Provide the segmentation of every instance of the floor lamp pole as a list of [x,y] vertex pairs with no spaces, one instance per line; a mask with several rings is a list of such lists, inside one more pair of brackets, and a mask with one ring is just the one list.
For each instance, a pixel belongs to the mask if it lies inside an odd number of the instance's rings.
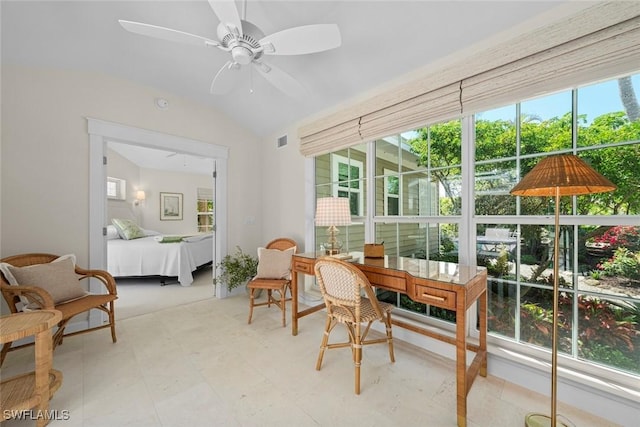
[[559,221],[560,199],[560,187],[555,187],[555,220],[554,243],[553,266],[553,299],[552,328],[552,360],[551,381],[552,385],[551,392],[551,427],[556,427],[557,419],[557,366],[558,344],[558,320],[559,298],[559,240],[560,234]]

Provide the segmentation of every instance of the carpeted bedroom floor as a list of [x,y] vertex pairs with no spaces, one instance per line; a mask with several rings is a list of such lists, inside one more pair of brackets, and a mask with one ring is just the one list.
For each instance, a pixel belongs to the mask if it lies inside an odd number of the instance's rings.
[[121,320],[159,311],[167,308],[174,307],[199,301],[214,297],[214,288],[212,282],[212,267],[206,267],[194,272],[194,282],[189,286],[184,287],[177,283],[167,280],[167,284],[162,287],[160,278],[137,278],[117,279],[118,298],[115,309],[116,320]]

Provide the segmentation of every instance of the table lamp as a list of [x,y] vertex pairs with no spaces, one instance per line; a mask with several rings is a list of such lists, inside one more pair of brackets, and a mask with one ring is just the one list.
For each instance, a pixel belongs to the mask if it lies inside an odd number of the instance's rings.
[[513,195],[520,196],[555,196],[555,217],[553,263],[553,294],[552,333],[551,410],[550,416],[536,413],[526,414],[525,423],[527,427],[557,426],[557,365],[558,343],[557,330],[558,322],[559,280],[559,222],[560,196],[582,195],[612,191],[616,188],[614,184],[594,170],[576,155],[567,154],[548,157],[542,160],[509,192]]
[[336,226],[345,226],[351,224],[351,216],[349,199],[340,197],[328,197],[317,199],[316,212],[316,216],[315,220],[316,226],[327,226],[328,241],[324,243],[325,253],[329,255],[339,254],[342,247],[342,242],[335,237],[340,233]]

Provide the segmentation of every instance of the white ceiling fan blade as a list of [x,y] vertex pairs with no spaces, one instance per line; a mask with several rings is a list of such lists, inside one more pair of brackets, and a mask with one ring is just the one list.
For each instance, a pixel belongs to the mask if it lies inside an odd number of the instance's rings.
[[230,29],[233,33],[233,29],[236,28],[240,36],[243,34],[240,16],[234,0],[209,0],[209,4],[220,21],[222,23]]
[[291,28],[269,35],[258,41],[264,48],[264,54],[283,55],[292,55],[305,54],[323,51],[335,48],[341,46],[341,35],[337,24],[318,24]]
[[212,82],[210,89],[210,93],[216,95],[225,94],[231,91],[236,85],[238,79],[240,68],[239,64],[238,64],[233,61],[227,61],[217,73]]
[[215,46],[219,46],[219,42],[203,37],[180,31],[148,24],[141,23],[123,20],[119,20],[119,22],[123,28],[131,32],[143,35],[175,42],[185,43],[202,46],[212,45]]
[[282,70],[272,65],[265,64],[264,62],[253,61],[253,65],[266,80],[281,91],[290,96],[295,98],[302,97],[306,92],[303,86],[294,78]]

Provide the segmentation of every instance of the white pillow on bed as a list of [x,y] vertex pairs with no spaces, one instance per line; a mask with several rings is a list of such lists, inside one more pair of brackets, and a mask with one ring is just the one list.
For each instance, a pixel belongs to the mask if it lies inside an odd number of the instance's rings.
[[121,239],[120,238],[117,229],[114,225],[108,225],[106,228],[106,236],[107,240]]

